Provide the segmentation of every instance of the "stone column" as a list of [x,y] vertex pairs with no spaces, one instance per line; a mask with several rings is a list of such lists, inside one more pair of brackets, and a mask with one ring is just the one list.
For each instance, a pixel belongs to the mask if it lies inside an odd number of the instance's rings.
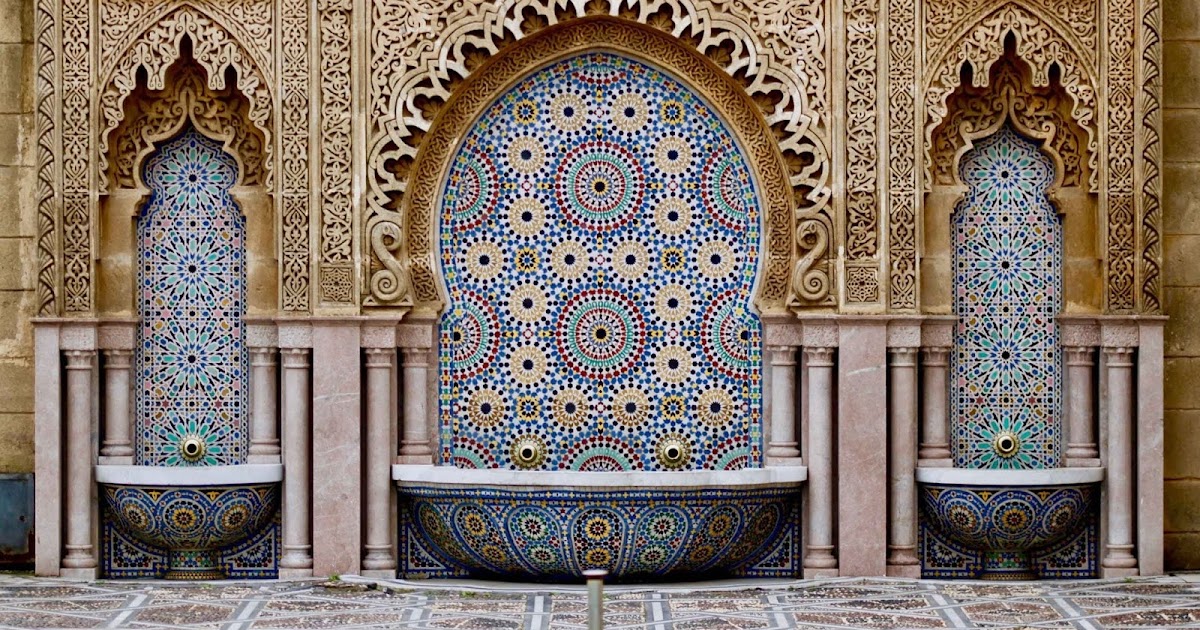
[[97,565],[93,544],[92,520],[93,490],[93,461],[92,422],[94,350],[70,350],[66,352],[67,392],[67,460],[66,517],[67,523],[66,554],[62,561],[63,577],[82,579],[96,579]]
[[277,430],[277,410],[276,349],[272,347],[251,347],[250,351],[251,359],[251,393],[252,405],[251,442],[248,463],[254,464],[278,463],[280,459],[280,443]]
[[796,435],[795,393],[796,383],[796,348],[792,346],[779,345],[769,347],[771,373],[771,420],[770,439],[766,455],[772,459],[795,460],[800,457]]
[[919,562],[916,554],[916,524],[917,492],[914,472],[917,452],[917,347],[899,347],[889,349],[890,370],[888,387],[890,412],[889,451],[889,538],[887,562],[887,576],[920,578]]
[[396,561],[392,554],[391,531],[391,465],[394,452],[392,436],[393,414],[392,395],[393,367],[395,356],[395,348],[366,348],[367,389],[366,466],[366,536],[363,575],[381,577],[395,577]]
[[1135,510],[1133,491],[1134,474],[1132,454],[1133,436],[1133,348],[1105,346],[1103,351],[1107,373],[1108,423],[1107,472],[1105,482],[1107,493],[1107,533],[1102,563],[1102,577],[1136,575],[1137,560],[1134,554],[1134,540],[1133,519]]
[[103,351],[104,359],[104,377],[105,433],[100,455],[104,464],[132,465],[134,452],[131,440],[130,376],[132,361],[132,351],[124,349],[109,349]]
[[952,465],[948,439],[949,418],[947,412],[949,392],[947,376],[949,352],[948,347],[928,347],[922,349],[923,390],[922,401],[922,439],[920,443],[919,457],[922,465],[945,466]]
[[281,578],[306,577],[312,575],[310,499],[310,454],[311,448],[309,350],[305,348],[283,348],[282,356],[283,428],[284,492],[282,525],[283,529],[282,555],[279,574]]
[[806,578],[837,575],[838,560],[834,555],[833,532],[833,490],[834,486],[833,455],[833,389],[834,347],[804,346],[807,373],[808,401],[808,433],[806,437],[809,477],[807,482],[808,498],[808,531],[805,537],[806,553],[804,560],[804,574]]
[[436,357],[434,352],[436,329],[436,322],[418,320],[398,326],[397,344],[401,347],[403,372],[402,377],[403,423],[402,440],[397,462],[408,464],[432,464],[435,460],[431,446],[431,436],[435,434],[436,422],[436,403],[430,403],[437,398],[431,391],[431,383],[436,389]]
[[1067,370],[1068,400],[1068,426],[1066,458],[1068,465],[1092,466],[1099,465],[1099,455],[1093,425],[1094,408],[1093,399],[1093,348],[1089,346],[1069,346],[1064,348]]

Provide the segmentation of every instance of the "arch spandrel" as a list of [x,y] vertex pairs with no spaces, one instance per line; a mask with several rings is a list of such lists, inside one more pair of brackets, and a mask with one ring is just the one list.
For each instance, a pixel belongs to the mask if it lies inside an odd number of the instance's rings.
[[947,101],[961,82],[961,71],[965,63],[971,65],[974,87],[986,87],[992,66],[1005,55],[1005,39],[1011,35],[1016,42],[1015,54],[1029,65],[1032,71],[1031,80],[1033,87],[1049,86],[1052,68],[1057,67],[1060,73],[1060,83],[1073,102],[1072,117],[1087,133],[1091,192],[1098,192],[1098,174],[1097,81],[1094,65],[1088,56],[1082,55],[1073,37],[1065,36],[1044,18],[1022,6],[1009,2],[975,19],[965,22],[948,44],[930,54],[925,84],[926,119],[925,124],[925,173],[926,191],[933,180],[933,132],[948,115]]
[[367,221],[369,241],[385,266],[373,272],[370,281],[373,294],[411,295],[415,311],[438,312],[447,303],[437,273],[435,237],[440,187],[461,134],[504,89],[533,70],[551,61],[582,52],[605,49],[646,61],[679,78],[715,108],[747,154],[764,210],[764,240],[762,268],[755,302],[763,313],[785,310],[790,293],[796,242],[792,239],[795,222],[791,187],[778,147],[757,106],[731,77],[700,54],[683,47],[666,33],[617,19],[603,17],[583,19],[538,33],[477,69],[438,114],[411,169],[402,208],[403,227],[376,215]]

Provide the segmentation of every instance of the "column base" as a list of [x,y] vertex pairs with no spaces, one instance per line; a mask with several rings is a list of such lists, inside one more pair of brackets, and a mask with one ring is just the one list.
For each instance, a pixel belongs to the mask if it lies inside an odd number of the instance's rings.
[[839,577],[839,572],[837,568],[805,568],[803,571],[803,578],[806,579],[832,578]]
[[397,571],[394,569],[365,569],[360,572],[361,576],[366,578],[383,579],[393,579],[397,578]]
[[766,458],[766,466],[771,467],[800,466],[804,465],[803,459],[799,456],[783,457],[777,457],[769,455]]
[[409,465],[413,464],[418,465],[433,465],[434,463],[432,453],[424,455],[413,455],[403,454],[396,457],[395,463]]
[[132,455],[101,455],[98,459],[98,465],[114,465],[131,466],[134,464]]
[[281,463],[281,456],[278,452],[274,454],[250,454],[247,459],[247,464],[277,464]]
[[924,458],[918,460],[917,467],[922,468],[949,468],[953,467],[953,460],[947,457],[948,458]]
[[278,578],[282,580],[295,579],[304,579],[313,577],[313,572],[311,568],[280,568],[278,571]]
[[1135,567],[1131,568],[1119,567],[1101,567],[1099,572],[1101,578],[1111,578],[1134,577],[1140,574],[1139,570]]
[[921,577],[921,568],[919,565],[903,564],[893,565],[889,564],[886,569],[886,577],[911,578],[917,579]]
[[362,562],[362,575],[366,575],[370,571],[381,571],[395,573],[396,566],[396,562],[392,555],[392,549],[391,545],[376,546],[370,545],[365,546],[366,552]]
[[1085,458],[1079,458],[1067,457],[1065,460],[1065,466],[1075,468],[1097,468],[1101,467],[1101,461],[1099,457]]
[[60,569],[59,577],[70,580],[76,580],[93,581],[99,579],[99,570],[97,567],[87,568],[64,568]]

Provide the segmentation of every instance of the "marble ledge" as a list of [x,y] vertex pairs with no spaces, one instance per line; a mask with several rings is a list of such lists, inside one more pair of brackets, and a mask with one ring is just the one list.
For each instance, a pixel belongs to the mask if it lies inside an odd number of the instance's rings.
[[487,486],[511,489],[522,488],[593,489],[623,490],[672,488],[687,489],[714,489],[723,487],[798,486],[807,480],[808,470],[806,466],[787,466],[725,471],[708,470],[669,472],[630,471],[626,472],[529,471],[502,469],[464,469],[451,466],[396,464],[392,466],[392,478],[400,486],[426,484],[474,487]]
[[1102,481],[1105,476],[1105,468],[1074,468],[1026,469],[984,469],[917,467],[915,471],[916,481],[922,483],[971,486],[1046,486],[1094,483]]
[[283,464],[243,464],[237,465],[203,466],[149,466],[127,465],[96,465],[95,470],[96,482],[103,484],[176,487],[236,485],[277,482],[283,480]]

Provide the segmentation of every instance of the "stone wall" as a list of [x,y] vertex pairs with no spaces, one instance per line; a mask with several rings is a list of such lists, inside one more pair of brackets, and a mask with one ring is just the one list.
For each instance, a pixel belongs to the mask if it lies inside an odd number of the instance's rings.
[[33,190],[35,141],[32,80],[33,34],[32,3],[25,0],[0,0],[0,472],[33,472],[33,383],[32,328],[28,319],[35,313],[35,287],[36,267],[35,234],[36,198]]
[[1200,4],[1193,0],[1165,0],[1164,4],[1164,233],[1164,253],[1166,309],[1170,317],[1165,334],[1165,560],[1167,569],[1200,569],[1200,261],[1200,84]]

